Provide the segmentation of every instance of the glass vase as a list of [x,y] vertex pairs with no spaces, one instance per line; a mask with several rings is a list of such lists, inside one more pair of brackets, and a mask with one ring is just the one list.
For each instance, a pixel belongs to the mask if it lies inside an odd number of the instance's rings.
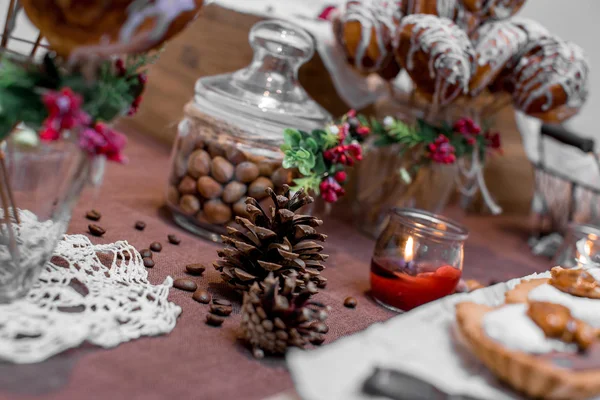
[[[388,222],[390,215],[389,211],[395,207],[407,207],[420,209],[436,213],[441,213],[448,203],[454,190],[458,169],[456,165],[447,165],[432,163],[419,166],[414,174],[415,167],[420,161],[420,150],[402,153],[402,146],[398,144],[382,147],[377,147],[367,144],[363,161],[356,166],[356,183],[354,207],[354,220],[358,228],[369,237],[376,238],[382,231]],[[413,171],[412,175],[407,171]]]
[[464,243],[468,236],[467,229],[451,220],[435,214],[414,209],[404,208],[396,208],[390,212],[389,222],[377,240],[371,264],[371,295],[379,304],[396,311],[407,311],[426,303],[450,294],[454,292],[462,274],[464,249]]
[[61,140],[53,142],[41,142],[34,132],[27,130],[17,130],[3,142],[0,152],[0,303],[10,302],[25,295],[37,279],[42,268],[49,261],[58,242],[67,229],[73,207],[77,201],[90,173],[91,158],[80,150],[75,140]]

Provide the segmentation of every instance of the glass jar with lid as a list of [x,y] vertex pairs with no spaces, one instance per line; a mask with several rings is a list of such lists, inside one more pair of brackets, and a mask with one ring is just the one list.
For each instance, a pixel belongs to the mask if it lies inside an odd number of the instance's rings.
[[227,226],[234,224],[235,216],[245,216],[245,200],[248,195],[257,198],[265,208],[269,206],[265,188],[281,189],[284,184],[291,184],[296,172],[282,168],[283,154],[278,150],[283,141],[283,129],[290,127],[307,131],[324,126],[332,117],[308,95],[298,82],[297,73],[300,66],[311,58],[314,52],[314,44],[311,36],[301,28],[279,19],[259,22],[251,29],[249,40],[254,52],[254,58],[249,66],[233,73],[202,78],[197,81],[194,99],[184,107],[185,116],[178,126],[178,136],[172,152],[170,176],[167,191],[167,203],[179,225],[210,240],[219,241]]

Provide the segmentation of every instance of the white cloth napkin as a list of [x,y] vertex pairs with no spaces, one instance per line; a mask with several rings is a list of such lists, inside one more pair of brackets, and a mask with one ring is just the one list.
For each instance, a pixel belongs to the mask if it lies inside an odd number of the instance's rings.
[[[371,400],[375,399],[362,393],[362,386],[375,367],[392,368],[428,382],[450,395],[465,395],[484,400],[498,400],[521,399],[516,393],[498,383],[494,376],[458,342],[454,333],[454,306],[460,301],[471,301],[495,306],[503,303],[505,292],[515,286],[521,279],[515,279],[506,283],[502,283],[470,293],[450,296],[394,318],[384,323],[373,325],[364,331],[339,340],[331,344],[312,351],[290,350],[287,356],[287,362],[300,397],[306,400]],[[546,273],[531,275],[525,278],[548,277]]]

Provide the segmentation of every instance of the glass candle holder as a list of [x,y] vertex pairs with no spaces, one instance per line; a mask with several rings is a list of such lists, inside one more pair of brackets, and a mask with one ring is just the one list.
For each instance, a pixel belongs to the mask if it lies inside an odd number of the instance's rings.
[[573,268],[583,266],[591,262],[600,263],[600,227],[589,224],[579,224],[571,223],[568,228],[563,242],[552,261],[552,266],[560,266],[564,268]]
[[387,308],[400,312],[410,310],[421,305],[453,293],[461,277],[463,265],[464,243],[468,236],[468,232],[466,228],[447,218],[421,210],[406,208],[396,208],[391,211],[388,224],[377,240],[370,270],[371,294],[376,301]]

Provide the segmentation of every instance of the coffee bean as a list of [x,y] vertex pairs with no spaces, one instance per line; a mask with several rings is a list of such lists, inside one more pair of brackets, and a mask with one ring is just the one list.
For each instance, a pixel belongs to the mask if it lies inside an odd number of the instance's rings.
[[197,188],[199,193],[206,199],[211,199],[218,198],[223,192],[223,187],[216,180],[211,177],[207,176],[203,176],[198,179],[197,184]]
[[255,180],[259,175],[259,168],[254,163],[250,162],[243,162],[236,166],[235,171],[235,176],[237,181],[244,183],[249,183]]
[[193,292],[197,289],[197,284],[193,281],[189,279],[181,278],[180,279],[176,279],[173,284],[173,288],[174,287],[181,290]]
[[185,266],[185,268],[187,272],[191,275],[201,275],[205,270],[206,269],[204,265],[200,264],[190,264]]
[[207,143],[208,151],[208,152],[212,158],[220,156],[222,157],[225,156],[225,150],[223,146],[216,141],[211,141]]
[[187,215],[193,215],[197,213],[200,209],[201,205],[199,200],[196,196],[192,195],[183,195],[179,202],[179,207],[181,211]]
[[153,255],[150,249],[143,249],[139,251],[142,258],[152,258]]
[[222,325],[224,321],[224,318],[220,317],[210,313],[209,312],[206,316],[206,323],[209,325],[217,327]]
[[212,302],[214,304],[223,306],[227,306],[231,307],[232,305],[233,304],[229,301],[225,299],[213,299]]
[[152,252],[160,252],[162,249],[162,245],[158,242],[152,242],[149,247]]
[[199,290],[195,291],[192,297],[195,301],[205,304],[206,304],[210,303],[211,297],[211,295],[205,290]]
[[225,306],[221,305],[211,304],[210,309],[209,311],[214,314],[221,316],[228,316],[230,315],[232,311],[232,307],[230,306]]
[[135,225],[135,229],[142,231],[144,230],[146,226],[145,222],[141,221],[136,221]]
[[347,297],[344,301],[344,306],[348,308],[355,308],[357,305],[357,300],[353,297]]
[[167,238],[168,238],[169,243],[173,244],[174,245],[179,245],[181,241],[177,236],[173,234],[169,234]]
[[262,199],[268,196],[266,192],[267,187],[274,188],[274,186],[271,180],[265,177],[259,177],[251,183],[248,189],[248,195],[257,199],[258,200]]
[[101,213],[93,209],[86,213],[86,218],[93,221],[99,221],[102,216]]
[[258,164],[259,172],[260,175],[270,177],[274,170],[280,166],[276,164],[277,163],[266,161],[264,161]]
[[188,194],[195,194],[197,189],[197,186],[196,179],[190,176],[185,176],[181,182],[179,183],[178,188],[179,192],[183,195]]
[[103,228],[99,226],[94,224],[89,224],[88,227],[89,233],[93,235],[94,236],[100,237],[104,235],[106,232],[107,231]]
[[211,166],[211,174],[213,178],[217,181],[221,183],[225,183],[229,182],[232,178],[234,173],[234,166],[228,161],[222,157],[218,156],[212,159]]
[[147,258],[143,258],[143,263],[144,267],[149,268],[153,268],[155,266],[155,262],[151,258],[145,257]]

